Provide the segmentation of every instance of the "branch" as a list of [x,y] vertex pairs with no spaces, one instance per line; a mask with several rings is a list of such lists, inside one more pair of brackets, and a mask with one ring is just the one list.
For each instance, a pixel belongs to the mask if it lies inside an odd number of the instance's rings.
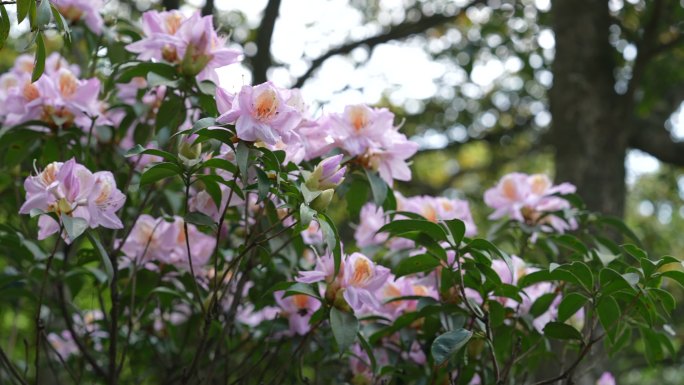
[[665,127],[663,123],[659,124],[647,121],[641,121],[643,125],[640,129],[634,130],[629,142],[630,147],[641,150],[648,153],[663,162],[680,166],[684,166],[684,142],[674,141],[670,133]]
[[449,15],[441,14],[437,14],[430,16],[422,16],[418,21],[412,22],[408,22],[393,26],[383,33],[378,35],[357,41],[350,42],[330,50],[312,61],[310,67],[301,77],[297,78],[293,88],[300,88],[326,60],[334,56],[349,53],[357,47],[366,46],[371,50],[377,45],[391,41],[403,39],[426,31],[431,28],[441,25],[456,18],[460,14],[472,6],[487,2],[483,0],[474,0],[469,4],[462,8],[458,14]]
[[212,15],[214,10],[214,0],[206,0],[204,5],[201,11],[202,16]]
[[271,44],[275,23],[278,16],[281,0],[269,0],[264,10],[264,15],[258,28],[258,32],[256,40],[257,52],[252,60],[253,76],[253,84],[259,84],[267,81],[267,71],[272,65],[271,48]]

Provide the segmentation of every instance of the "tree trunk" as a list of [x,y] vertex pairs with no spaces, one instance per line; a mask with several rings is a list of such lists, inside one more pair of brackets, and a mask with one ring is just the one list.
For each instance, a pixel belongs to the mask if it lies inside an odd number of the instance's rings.
[[549,95],[552,120],[550,140],[556,151],[556,180],[571,182],[577,186],[579,194],[591,210],[622,217],[625,203],[625,159],[628,143],[627,116],[621,97],[614,91],[614,49],[609,43],[610,14],[607,1],[587,0],[557,0],[553,2],[552,17],[556,51],[553,66],[554,82]]

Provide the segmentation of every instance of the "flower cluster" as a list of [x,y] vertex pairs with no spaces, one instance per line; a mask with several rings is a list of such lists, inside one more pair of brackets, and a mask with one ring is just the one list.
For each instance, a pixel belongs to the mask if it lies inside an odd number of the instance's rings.
[[[216,244],[215,238],[202,233],[193,224],[187,224],[187,235],[185,231],[183,218],[176,216],[170,221],[160,218],[155,218],[144,213],[138,218],[129,235],[123,242],[121,249],[127,257],[120,267],[125,267],[131,264],[141,265],[152,270],[157,270],[164,265],[170,265],[182,270],[190,271],[190,257],[192,258],[192,267],[199,269],[194,272],[199,275],[204,271],[200,270],[209,262]],[[190,246],[190,256],[188,254],[187,240]]]
[[512,173],[504,176],[496,186],[486,191],[484,195],[484,200],[487,205],[495,210],[488,218],[493,219],[499,219],[505,216],[520,222],[538,226],[545,232],[563,232],[577,228],[577,221],[572,218],[564,219],[550,213],[570,209],[570,203],[557,195],[574,193],[576,190],[575,186],[569,183],[564,183],[554,186],[548,176],[541,174],[530,175],[522,173]]
[[129,44],[126,48],[131,52],[138,54],[138,60],[160,60],[179,65],[183,74],[190,76],[196,76],[198,81],[209,80],[217,82],[216,69],[238,62],[241,54],[238,50],[226,48],[226,40],[218,36],[214,28],[211,15],[202,17],[199,13],[195,13],[188,17],[179,11],[174,10],[165,12],[149,11],[144,13],[142,24],[144,35],[142,40]]
[[74,22],[83,21],[90,30],[96,34],[101,34],[103,30],[104,22],[99,12],[103,7],[105,3],[101,0],[51,0],[51,4],[69,21]]
[[75,125],[85,130],[91,126],[93,118],[98,124],[104,124],[108,122],[103,113],[104,105],[98,98],[100,90],[100,82],[97,78],[79,79],[79,67],[71,66],[57,53],[52,53],[46,61],[44,74],[35,82],[31,83],[31,75],[34,65],[32,56],[22,55],[16,60],[12,69],[0,77],[0,121],[7,125],[15,125],[34,120],[38,120],[55,127],[67,127]]
[[[468,202],[464,200],[453,198],[425,196],[405,197],[395,191],[395,198],[397,202],[397,211],[416,213],[433,222],[443,220],[460,219],[466,224],[466,236],[474,236],[477,232],[477,227],[474,222]],[[360,221],[355,232],[355,239],[358,246],[363,247],[378,245],[384,243],[388,237],[386,233],[378,233],[379,229],[388,222],[383,209],[372,203],[367,203],[362,208],[360,215]],[[411,247],[411,243],[404,240],[392,240],[390,247],[399,248]],[[398,220],[401,216],[395,216]]]
[[[122,192],[117,189],[116,182],[111,172],[103,171],[93,173],[72,158],[66,162],[54,162],[49,164],[40,172],[36,170],[36,176],[29,176],[23,184],[26,191],[26,201],[18,211],[22,214],[29,214],[32,210],[36,209],[55,214],[59,217],[64,215],[85,220],[90,228],[101,226],[112,229],[118,229],[124,227],[116,213],[124,205],[126,198]],[[39,228],[38,239],[44,239],[60,230],[60,224],[48,215],[41,215],[38,222]],[[72,240],[65,237],[68,243]]]
[[288,160],[297,163],[303,159],[310,160],[326,154],[334,150],[338,150],[351,157],[361,166],[378,172],[388,185],[392,185],[394,180],[407,181],[411,179],[411,172],[408,166],[407,159],[414,155],[418,148],[418,144],[411,141],[393,125],[394,116],[388,109],[375,109],[362,105],[348,106],[343,114],[333,114],[325,115],[316,120],[311,118],[298,90],[288,90],[279,88],[269,82],[254,86],[243,86],[238,94],[234,95],[223,89],[217,89],[217,98],[220,115],[217,122],[234,124],[238,138],[248,141],[258,142],[272,149],[284,149],[288,155]]

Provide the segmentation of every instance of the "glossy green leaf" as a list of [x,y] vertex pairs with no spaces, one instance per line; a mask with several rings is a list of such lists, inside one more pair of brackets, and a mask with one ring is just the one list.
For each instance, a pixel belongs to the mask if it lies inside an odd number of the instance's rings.
[[599,299],[596,309],[600,322],[607,334],[610,341],[614,343],[617,335],[618,327],[618,320],[620,319],[621,313],[620,307],[614,298],[609,296],[604,296]]
[[576,329],[572,326],[561,322],[550,322],[546,324],[543,330],[544,335],[549,338],[565,340],[582,340],[582,334]]
[[340,353],[344,352],[355,342],[357,334],[359,330],[359,323],[355,316],[351,313],[339,310],[333,307],[330,311],[330,322],[334,338],[338,346]]
[[465,329],[460,329],[447,332],[437,337],[433,342],[431,348],[431,354],[435,365],[440,366],[446,362],[458,352],[458,350],[465,346],[472,336],[474,334],[470,331]]
[[420,254],[418,255],[412,256],[402,259],[394,270],[395,275],[397,278],[403,276],[423,272],[431,271],[440,265],[440,260],[433,256],[428,254]]
[[589,299],[582,294],[574,292],[576,293],[569,293],[564,296],[558,308],[558,322],[564,322],[570,318],[575,314],[587,303]]
[[42,75],[45,67],[46,51],[42,32],[38,32],[36,38],[36,51],[35,55],[34,66],[31,78],[33,82],[37,81]]
[[182,171],[178,165],[171,163],[165,162],[155,164],[144,171],[141,176],[140,180],[140,184],[142,185],[154,183],[163,179],[177,175],[182,175]]
[[370,186],[374,201],[377,206],[382,206],[385,200],[388,193],[388,187],[384,180],[376,173],[368,170],[369,169],[364,169],[367,177],[368,182]]
[[97,234],[92,231],[89,231],[85,234],[93,246],[98,255],[99,256],[104,268],[104,270],[108,278],[108,282],[111,282],[114,276],[114,271],[112,263],[108,253],[102,244]]

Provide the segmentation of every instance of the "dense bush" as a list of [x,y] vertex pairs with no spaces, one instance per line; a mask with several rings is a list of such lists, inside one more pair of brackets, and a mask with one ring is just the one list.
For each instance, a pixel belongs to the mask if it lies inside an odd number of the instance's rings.
[[[0,302],[2,317],[2,383],[249,383],[354,383],[478,384],[549,383],[581,377],[587,355],[637,351],[653,362],[674,353],[668,321],[675,304],[664,277],[684,285],[677,258],[647,256],[630,230],[619,220],[586,211],[571,184],[554,185],[546,175],[508,174],[495,186],[483,186],[485,203],[492,209],[489,223],[474,223],[466,200],[427,196],[406,197],[392,189],[395,180],[411,179],[410,158],[419,147],[402,134],[390,110],[359,105],[324,114],[312,114],[297,89],[282,89],[270,83],[242,87],[237,93],[217,86],[215,69],[238,62],[241,54],[215,33],[211,18],[177,12],[146,12],[140,24],[102,22],[95,1],[18,1],[19,18],[30,17],[37,54],[18,56],[12,69],[0,77],[0,149],[2,178],[0,213]],[[46,30],[58,25],[66,42],[86,44],[93,56],[80,67],[45,49]],[[612,384],[612,375],[605,373],[599,383]],[[3,11],[2,33],[7,30],[8,15]]]

